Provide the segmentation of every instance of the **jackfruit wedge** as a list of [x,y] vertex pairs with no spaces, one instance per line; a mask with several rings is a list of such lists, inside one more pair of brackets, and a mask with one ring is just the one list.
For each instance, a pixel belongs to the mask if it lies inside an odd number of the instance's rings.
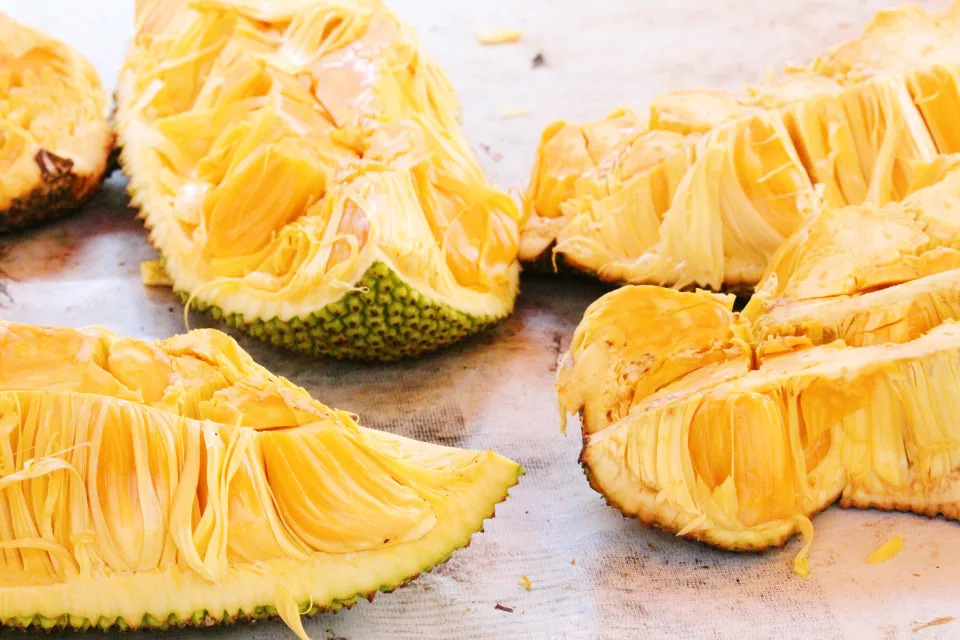
[[[578,330],[558,383],[561,404],[569,413],[581,410],[585,444],[580,458],[591,484],[612,505],[643,522],[726,549],[757,550],[784,543],[799,529],[809,540],[812,534],[809,517],[839,499],[842,506],[873,507],[960,518],[960,358],[960,325],[942,324],[914,341],[855,348],[839,342],[814,347],[804,338],[780,338],[751,347],[733,337],[743,331],[743,320],[730,312],[730,299],[703,293],[679,293],[659,288],[629,286],[606,295],[590,308]],[[602,360],[617,361],[620,370],[643,373],[636,378],[606,374]],[[596,411],[627,397],[611,415]],[[630,311],[641,308],[648,311],[641,325]],[[634,318],[615,330],[610,320]],[[801,554],[797,569],[803,573],[805,560]]]
[[805,336],[818,345],[839,339],[856,346],[913,340],[947,319],[960,319],[960,156],[942,156],[921,171],[913,192],[902,201],[878,207],[867,205],[822,210],[783,244],[771,260],[766,274],[742,314],[751,322],[757,339],[785,336]]
[[447,559],[453,551],[466,545],[522,473],[520,466],[491,452],[461,450],[428,444],[358,426],[351,414],[327,408],[300,388],[257,365],[231,338],[215,330],[199,330],[154,343],[116,336],[106,330],[46,328],[5,322],[0,329],[0,626],[143,628],[209,624],[278,615],[304,638],[298,614],[349,606],[358,598],[392,590]]
[[261,339],[298,351],[341,358],[391,360],[435,349],[483,329],[511,312],[518,285],[518,210],[511,198],[488,183],[458,125],[458,104],[448,79],[424,51],[416,35],[377,0],[293,0],[277,3],[249,0],[141,0],[136,7],[137,32],[119,81],[117,119],[124,167],[130,176],[130,188],[174,286],[186,301]]
[[[647,118],[622,110],[599,122],[580,126],[561,122],[546,127],[524,202],[527,218],[521,237],[521,261],[540,261],[551,252],[556,260],[609,281],[718,288],[757,284],[772,254],[821,204],[836,207],[868,203],[878,205],[903,199],[917,178],[918,168],[933,161],[938,153],[960,152],[960,129],[953,123],[960,102],[955,73],[960,64],[959,3],[942,13],[926,13],[914,7],[889,11],[878,16],[861,37],[828,52],[806,67],[791,68],[737,94],[709,90],[675,91],[653,99]],[[894,44],[906,41],[910,53],[900,60]]]
[[0,12],[0,232],[18,228],[63,215],[84,202],[96,191],[106,170],[113,137],[106,120],[106,96],[95,70],[81,54],[66,44],[21,24]]

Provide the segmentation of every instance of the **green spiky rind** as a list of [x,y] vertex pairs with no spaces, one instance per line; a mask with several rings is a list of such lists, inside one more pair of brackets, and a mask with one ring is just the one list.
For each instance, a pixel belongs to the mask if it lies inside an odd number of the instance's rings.
[[[121,617],[110,618],[102,616],[95,621],[86,618],[64,614],[56,618],[49,618],[41,615],[12,617],[5,620],[0,619],[0,630],[5,628],[23,631],[33,630],[50,631],[71,629],[77,631],[96,629],[103,631],[160,630],[222,626],[246,622],[251,623],[280,617],[275,607],[269,604],[256,607],[250,612],[239,610],[235,612],[224,611],[217,614],[206,609],[196,611],[186,620],[173,613],[164,616],[145,613],[138,623],[133,624]],[[433,564],[395,584],[382,585],[374,591],[359,593],[344,599],[336,599],[324,605],[306,601],[298,606],[302,616],[310,617],[321,612],[334,613],[344,608],[349,609],[362,597],[372,602],[378,593],[390,593],[409,584],[422,575],[447,562],[457,550],[469,547],[473,534],[484,532],[483,522],[496,516],[496,505],[502,503],[509,495],[509,489],[518,484],[520,475],[525,475],[524,467],[517,465],[517,472],[511,483],[504,490],[503,494],[491,507],[489,513],[483,516],[479,529],[469,534],[460,544],[456,545],[444,556]]]
[[[68,629],[79,631],[94,629],[103,631],[152,630],[164,631],[189,627],[199,628],[217,626],[224,626],[240,623],[250,623],[277,618],[279,614],[273,605],[256,606],[252,612],[240,611],[233,613],[224,610],[218,615],[206,609],[195,612],[189,619],[183,619],[172,613],[165,618],[146,613],[138,624],[131,624],[122,617],[109,618],[102,616],[95,621],[85,618],[65,614],[57,618],[47,618],[40,615],[24,616],[8,619],[2,626],[21,631],[33,630],[50,631],[60,631]],[[324,607],[303,603],[301,610],[308,609],[301,615],[312,616],[322,611],[333,612],[354,606],[358,598],[354,597],[347,600],[337,600]]]
[[73,161],[56,155],[45,150],[39,150],[34,159],[40,169],[41,183],[30,192],[11,201],[7,207],[0,211],[0,232],[15,230],[66,216],[90,199],[96,192],[107,172],[106,165],[103,172],[91,175],[80,175],[73,171]]
[[225,314],[221,309],[183,291],[176,292],[184,303],[248,334],[270,344],[308,355],[332,357],[336,359],[390,361],[415,357],[451,344],[484,330],[506,317],[512,309],[499,316],[473,316],[428,298],[406,283],[385,263],[377,261],[370,266],[356,285],[356,289],[305,318],[294,318],[290,320],[249,318],[240,313]]

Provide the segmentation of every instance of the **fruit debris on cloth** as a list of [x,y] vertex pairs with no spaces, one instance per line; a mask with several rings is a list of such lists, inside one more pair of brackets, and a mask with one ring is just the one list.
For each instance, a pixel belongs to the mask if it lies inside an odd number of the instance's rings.
[[866,559],[866,563],[871,564],[877,564],[885,562],[890,559],[901,551],[904,543],[902,535],[897,535],[887,541],[871,553]]
[[478,42],[485,45],[493,45],[515,43],[522,39],[523,35],[522,31],[514,29],[498,28],[486,28],[482,29],[477,29],[474,33]]

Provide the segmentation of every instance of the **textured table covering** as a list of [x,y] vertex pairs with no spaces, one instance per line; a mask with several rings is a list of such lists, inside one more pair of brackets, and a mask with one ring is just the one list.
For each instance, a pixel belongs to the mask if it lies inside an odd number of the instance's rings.
[[[302,385],[327,404],[357,412],[366,425],[448,445],[494,449],[523,463],[528,473],[469,548],[455,553],[451,561],[405,588],[342,612],[318,616],[305,623],[313,638],[694,638],[960,638],[960,524],[905,515],[831,509],[816,518],[810,580],[793,576],[790,562],[800,542],[758,556],[720,552],[626,521],[589,488],[576,462],[580,443],[575,420],[568,436],[561,436],[553,383],[557,360],[586,306],[606,289],[590,281],[525,277],[516,315],[489,333],[409,365],[370,366],[292,357],[240,335],[238,339],[262,364]],[[853,35],[883,0],[740,1],[568,0],[392,0],[395,10],[416,26],[459,90],[467,131],[492,179],[504,187],[524,186],[542,125],[555,118],[598,119],[619,103],[641,107],[656,91],[702,86],[734,89],[786,61],[804,61],[833,42]],[[154,256],[123,192],[125,181],[117,174],[84,213],[62,222],[1,239],[9,298],[0,297],[0,319],[74,326],[101,324],[121,334],[157,338],[183,331],[182,307],[168,290],[143,288],[138,263]],[[0,9],[69,41],[93,59],[108,86],[112,86],[130,32],[131,0],[0,0]],[[278,622],[147,636],[153,638],[292,638]],[[484,48],[473,40],[475,27],[522,28],[526,38],[518,44]],[[905,537],[904,551],[883,565],[865,565],[868,553],[895,534]],[[527,116],[506,118],[502,109],[527,109]],[[542,51],[547,66],[533,69],[530,60]],[[518,585],[522,574],[532,580],[531,592]],[[193,316],[191,326],[206,326],[204,318]],[[497,603],[513,608],[512,614],[494,608]]]

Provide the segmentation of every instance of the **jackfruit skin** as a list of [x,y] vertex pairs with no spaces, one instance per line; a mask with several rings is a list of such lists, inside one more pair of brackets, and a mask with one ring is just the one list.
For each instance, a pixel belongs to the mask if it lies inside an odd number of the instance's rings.
[[[183,619],[173,614],[156,616],[147,612],[140,621],[132,622],[120,617],[113,618],[101,617],[94,621],[87,618],[65,614],[57,618],[49,618],[39,615],[0,619],[0,629],[7,628],[21,631],[36,630],[50,631],[61,630],[86,631],[92,629],[104,631],[170,630],[188,628],[205,628],[277,619],[279,614],[274,604],[265,604],[250,611],[229,611],[215,612],[205,609],[196,611],[189,619]],[[448,561],[455,551],[469,547],[472,535],[431,566],[424,567],[421,572],[410,576],[398,584],[381,586],[378,590],[357,594],[351,598],[333,601],[322,606],[309,602],[299,603],[299,610],[305,612],[301,615],[311,617],[319,613],[334,613],[344,608],[349,609],[362,597],[372,602],[378,593],[390,593],[411,583],[421,575]],[[477,524],[477,533],[484,533],[483,521],[495,518],[495,504],[488,514],[484,515]],[[523,467],[518,467],[516,476],[510,488],[519,482],[519,477],[525,473]],[[503,502],[509,496],[506,491],[497,503]]]
[[375,261],[357,283],[357,289],[306,317],[284,321],[276,317],[267,320],[246,317],[240,313],[225,313],[221,309],[183,291],[176,292],[184,303],[264,342],[306,355],[330,357],[334,359],[389,362],[416,357],[454,343],[491,327],[510,314],[512,307],[502,316],[471,316],[429,299],[407,284],[383,262]]
[[[0,233],[22,228],[63,217],[86,202],[95,195],[108,171],[109,163],[105,164],[103,172],[91,175],[79,175],[73,171],[74,161],[60,156],[41,148],[34,156],[34,160],[40,170],[42,183],[31,192],[13,200],[5,210],[0,211]],[[105,150],[105,154],[110,152],[113,140]]]

